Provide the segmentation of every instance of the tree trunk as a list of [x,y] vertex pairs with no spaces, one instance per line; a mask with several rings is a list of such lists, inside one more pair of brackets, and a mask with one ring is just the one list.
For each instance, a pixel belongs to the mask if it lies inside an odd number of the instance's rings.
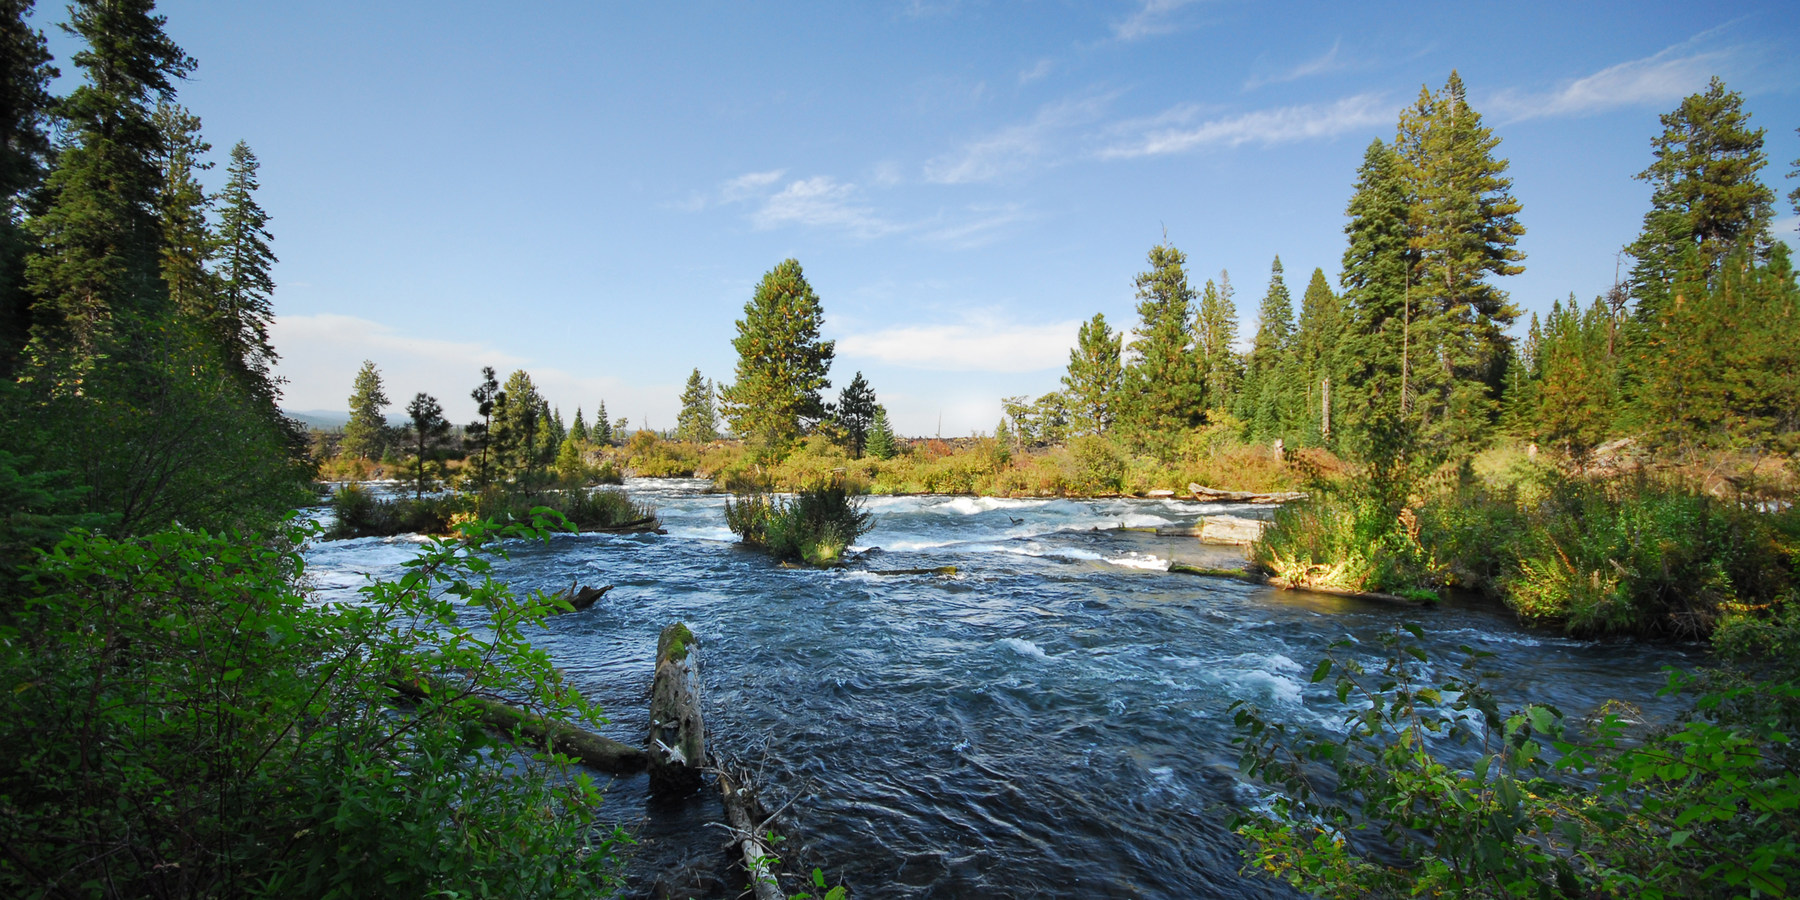
[[700,708],[700,687],[697,658],[693,654],[695,639],[687,625],[676,623],[664,628],[659,636],[650,710],[650,726],[648,747],[650,786],[653,792],[661,794],[687,794],[699,789],[702,783],[701,770],[707,761],[704,725]]
[[[538,715],[480,695],[467,693],[456,700],[473,708],[479,721],[504,733],[525,735],[592,768],[615,774],[629,774],[644,770],[648,758],[643,751],[572,725],[552,722]],[[398,692],[415,700],[454,697],[464,689],[439,680],[424,681],[416,677],[397,678],[392,684]]]

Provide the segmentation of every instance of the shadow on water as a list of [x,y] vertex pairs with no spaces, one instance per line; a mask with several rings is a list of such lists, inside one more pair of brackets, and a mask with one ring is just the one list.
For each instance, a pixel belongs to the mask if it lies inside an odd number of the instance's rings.
[[[668,621],[687,621],[700,640],[709,740],[739,763],[762,774],[768,807],[795,801],[780,817],[791,871],[818,866],[865,897],[1287,897],[1280,885],[1244,877],[1227,821],[1235,807],[1257,796],[1238,777],[1229,703],[1249,699],[1301,725],[1336,727],[1335,705],[1305,678],[1327,643],[1349,634],[1376,654],[1378,637],[1406,618],[1426,624],[1430,653],[1447,665],[1460,644],[1497,653],[1486,667],[1504,704],[1539,699],[1579,714],[1612,697],[1644,701],[1662,684],[1661,666],[1693,664],[1677,647],[1585,643],[1525,630],[1486,603],[1454,603],[1425,612],[1165,572],[1171,559],[1207,567],[1238,564],[1237,551],[1143,533],[1093,529],[1181,523],[1228,507],[1169,501],[1077,501],[920,497],[871,499],[878,528],[864,539],[878,568],[957,566],[956,577],[883,577],[856,570],[785,570],[730,543],[719,496],[702,493],[704,482],[644,479],[629,485],[634,497],[656,504],[669,535],[568,535],[516,549],[499,572],[520,589],[562,589],[572,582],[616,585],[594,609],[555,619],[542,644],[611,718],[607,734],[634,744],[644,739],[655,636]],[[614,781],[605,814],[635,834],[633,894],[728,897],[741,892],[744,875],[731,869],[715,794],[667,806],[649,800],[642,777]],[[352,591],[364,572],[390,575],[411,552],[405,540],[320,544],[309,551],[311,573],[324,591]]]

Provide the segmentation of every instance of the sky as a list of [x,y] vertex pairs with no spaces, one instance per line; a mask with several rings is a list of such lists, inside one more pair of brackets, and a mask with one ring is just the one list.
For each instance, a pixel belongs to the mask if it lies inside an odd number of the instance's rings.
[[[824,337],[835,340],[834,391],[861,370],[903,435],[991,432],[1004,397],[1055,390],[1080,322],[1101,311],[1116,329],[1136,321],[1132,279],[1163,237],[1187,254],[1194,283],[1229,273],[1246,342],[1277,254],[1296,299],[1316,266],[1336,283],[1354,171],[1372,138],[1391,139],[1399,109],[1458,70],[1509,166],[1524,226],[1525,273],[1498,281],[1528,316],[1573,293],[1584,302],[1608,288],[1649,203],[1643,171],[1663,113],[1719,75],[1768,133],[1766,181],[1785,199],[1790,161],[1800,157],[1800,7],[1790,3],[1258,3],[1194,0],[648,4],[174,0],[160,5],[169,35],[199,62],[177,99],[204,120],[220,184],[229,147],[246,140],[262,162],[260,193],[278,254],[275,337],[288,410],[343,410],[362,360],[375,361],[397,412],[418,391],[440,397],[453,420],[470,420],[481,365],[526,370],[567,419],[600,403],[635,427],[672,428],[689,372],[731,381],[735,324],[761,275],[786,258],[799,259],[825,310]],[[69,87],[77,75],[58,4],[37,10]],[[1779,203],[1777,235],[1797,244],[1794,209]]]

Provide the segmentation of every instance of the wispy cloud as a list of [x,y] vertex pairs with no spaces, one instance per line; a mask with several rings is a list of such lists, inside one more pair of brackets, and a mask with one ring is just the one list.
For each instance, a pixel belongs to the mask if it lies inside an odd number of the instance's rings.
[[1018,84],[1025,85],[1038,81],[1048,76],[1054,70],[1054,61],[1048,57],[1039,60],[1032,66],[1021,71],[1018,76]]
[[973,249],[991,244],[1000,237],[1008,226],[1030,218],[1022,206],[1013,203],[999,206],[972,206],[963,211],[963,217],[947,222],[928,226],[919,235],[924,241],[946,245],[956,249]]
[[1287,83],[1314,76],[1342,70],[1349,66],[1349,62],[1341,56],[1341,47],[1342,43],[1341,38],[1324,54],[1272,75],[1253,76],[1245,81],[1244,89],[1251,90],[1268,84]]
[[1716,29],[1650,56],[1621,63],[1583,77],[1572,79],[1549,91],[1535,92],[1514,90],[1502,91],[1486,102],[1489,107],[1514,120],[1544,117],[1589,115],[1624,106],[1666,104],[1704,88],[1709,78],[1731,62],[1739,48],[1726,47],[1703,50],[1698,46],[1716,34]]
[[1070,131],[1100,119],[1112,98],[1112,94],[1061,101],[1043,106],[1030,122],[1011,126],[968,143],[956,150],[932,159],[925,164],[923,174],[926,181],[942,184],[957,184],[987,181],[1018,172],[1041,162],[1056,150],[1057,139]]
[[841,228],[858,237],[873,237],[898,231],[901,227],[880,217],[868,206],[860,202],[858,189],[854,184],[839,182],[827,175],[791,181],[778,192],[764,198],[759,208],[751,214],[752,224],[760,231],[791,225]]
[[721,202],[729,203],[744,200],[764,193],[766,189],[780,180],[786,171],[778,169],[764,172],[754,172],[741,175],[727,181],[721,187],[719,193]]
[[1180,26],[1175,20],[1175,13],[1196,0],[1143,0],[1130,17],[1113,24],[1113,33],[1117,39],[1127,41],[1173,32]]
[[1131,158],[1182,153],[1208,146],[1266,145],[1327,138],[1380,125],[1391,124],[1396,110],[1380,94],[1367,93],[1348,97],[1328,105],[1302,105],[1262,110],[1187,124],[1200,116],[1198,107],[1181,106],[1149,119],[1119,124],[1112,131],[1126,136],[1099,150],[1098,157],[1105,159]]
[[1064,365],[1080,324],[1077,320],[1044,324],[1026,324],[1004,321],[992,316],[975,316],[961,323],[903,326],[849,334],[837,339],[836,348],[840,359],[868,358],[896,366],[943,371],[972,372],[1032,372],[1058,368]]

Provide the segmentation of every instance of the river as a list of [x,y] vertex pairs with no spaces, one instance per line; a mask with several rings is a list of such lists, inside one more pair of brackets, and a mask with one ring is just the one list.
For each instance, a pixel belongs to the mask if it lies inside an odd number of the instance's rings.
[[[1244,507],[1155,500],[1016,500],[941,496],[868,499],[876,529],[861,540],[871,569],[956,566],[956,576],[877,576],[861,570],[786,570],[739,546],[724,526],[721,498],[694,479],[633,479],[626,489],[657,508],[668,535],[566,535],[516,548],[498,575],[520,589],[564,589],[572,582],[616,586],[592,610],[556,618],[540,640],[586,694],[606,707],[611,737],[642,744],[656,633],[667,622],[686,621],[700,641],[707,724],[713,746],[761,776],[771,809],[792,800],[777,825],[793,838],[779,850],[802,868],[816,865],[859,897],[1288,897],[1277,884],[1243,876],[1227,818],[1260,794],[1238,776],[1229,703],[1245,698],[1292,722],[1330,728],[1337,706],[1306,677],[1328,643],[1348,634],[1368,647],[1403,620],[1422,623],[1433,660],[1449,661],[1459,644],[1496,653],[1485,667],[1505,706],[1530,698],[1578,715],[1613,697],[1645,703],[1663,683],[1662,666],[1693,666],[1698,657],[1664,644],[1582,642],[1520,627],[1506,612],[1477,601],[1418,610],[1166,573],[1170,560],[1216,566],[1238,563],[1236,550],[1116,528],[1177,523]],[[737,896],[744,879],[728,870],[715,800],[661,806],[646,799],[641,776],[612,784],[606,814],[638,835],[633,891],[672,890],[679,896]],[[395,576],[417,542],[399,537],[316,543],[305,552],[318,591],[347,597],[370,576]]]

